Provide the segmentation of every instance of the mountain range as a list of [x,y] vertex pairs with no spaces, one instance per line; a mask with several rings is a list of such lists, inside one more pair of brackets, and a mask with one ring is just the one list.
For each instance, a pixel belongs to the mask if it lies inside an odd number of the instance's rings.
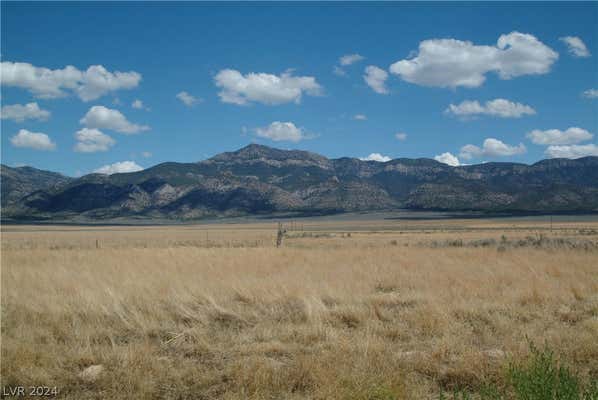
[[394,209],[537,213],[550,212],[598,212],[598,156],[575,159],[547,159],[531,165],[493,162],[475,165],[453,167],[430,159],[396,159],[386,162],[366,161],[347,157],[332,159],[310,152],[295,150],[282,150],[252,143],[238,151],[222,153],[206,160],[195,163],[166,162],[138,172],[104,175],[95,173],[76,178],[28,167],[1,166],[1,200],[3,220],[67,220],[71,219],[104,220],[115,218],[163,218],[177,220],[254,215],[311,215],[346,212],[377,211]]

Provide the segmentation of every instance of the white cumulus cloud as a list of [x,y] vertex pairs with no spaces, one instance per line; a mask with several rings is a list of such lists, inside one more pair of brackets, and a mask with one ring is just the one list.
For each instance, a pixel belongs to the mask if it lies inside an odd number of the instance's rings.
[[297,142],[309,138],[303,128],[296,127],[294,123],[290,122],[284,122],[274,121],[269,126],[256,128],[255,132],[258,137],[266,138],[275,141],[284,141]]
[[575,144],[592,139],[594,135],[584,129],[577,127],[571,127],[564,131],[558,129],[540,130],[533,130],[526,135],[534,144],[545,145],[562,145]]
[[594,88],[586,90],[585,90],[582,95],[587,98],[598,98],[598,89],[592,89]]
[[180,91],[176,96],[176,98],[183,102],[186,106],[191,107],[195,105],[197,103],[202,101],[203,100],[197,98],[185,91]]
[[126,72],[115,71],[111,72],[101,65],[92,65],[87,70],[82,71],[73,66],[67,66],[62,69],[52,69],[34,66],[28,63],[14,62],[2,62],[0,68],[2,85],[19,87],[29,91],[36,97],[45,99],[63,97],[72,92],[85,102],[94,100],[110,92],[125,89],[131,89],[137,87],[142,78],[140,74],[134,71]]
[[395,134],[395,138],[398,140],[403,141],[407,139],[408,135],[406,133],[402,132],[399,132]]
[[12,145],[16,147],[29,148],[37,150],[48,151],[55,150],[56,144],[52,142],[50,138],[47,134],[41,133],[31,132],[25,129],[21,129],[16,135],[10,138]]
[[290,71],[277,75],[265,73],[248,73],[244,75],[237,70],[229,69],[225,69],[218,72],[214,79],[215,83],[221,90],[218,94],[222,102],[243,105],[255,102],[270,105],[276,105],[293,102],[299,104],[304,94],[315,96],[321,94],[322,89],[314,77],[306,76],[293,76]]
[[150,110],[150,108],[145,106],[145,105],[142,100],[138,99],[136,99],[131,103],[131,107],[136,109],[140,109],[148,111]]
[[363,114],[357,114],[353,116],[353,119],[356,120],[367,120],[367,116]]
[[341,76],[346,76],[347,74],[342,66],[349,66],[353,64],[361,61],[366,58],[358,54],[347,54],[339,58],[338,62],[340,66],[335,65],[333,69],[334,74]]
[[489,157],[500,157],[517,155],[526,153],[527,148],[521,143],[516,146],[509,145],[495,138],[489,138],[485,139],[481,148],[472,144],[468,144],[462,147],[460,151],[459,157],[467,160],[484,156]]
[[383,94],[387,94],[388,90],[385,83],[388,78],[388,73],[384,70],[374,65],[370,65],[365,68],[365,73],[363,76],[364,80],[370,88],[372,88],[376,93]]
[[473,117],[479,115],[486,115],[504,118],[519,118],[525,115],[534,115],[536,112],[532,107],[521,103],[513,102],[502,98],[498,98],[484,103],[483,105],[476,101],[472,101],[468,100],[464,101],[459,104],[450,104],[445,113],[464,118]]
[[434,157],[435,160],[448,165],[451,166],[459,166],[460,162],[458,158],[449,152],[446,152],[441,154]]
[[344,77],[348,75],[347,74],[344,69],[343,69],[340,67],[335,65],[333,68],[333,73],[338,76]]
[[106,129],[115,131],[126,134],[133,134],[148,130],[150,129],[149,126],[136,124],[129,122],[125,116],[119,111],[114,109],[110,109],[103,106],[92,106],[85,116],[79,122],[89,128]]
[[342,66],[347,66],[363,60],[365,60],[363,56],[359,54],[347,54],[339,58],[339,64]]
[[555,158],[578,158],[588,156],[598,156],[598,146],[595,144],[588,144],[584,145],[576,145],[550,146],[546,149],[545,153],[548,157]]
[[116,143],[114,139],[97,129],[83,128],[75,133],[75,138],[77,142],[74,147],[74,151],[85,153],[102,152],[107,151]]
[[111,164],[103,166],[93,171],[93,172],[97,173],[110,175],[117,173],[124,173],[135,172],[143,170],[143,167],[142,167],[133,161],[121,161],[123,162],[118,162]]
[[2,106],[0,112],[0,119],[11,119],[17,122],[22,122],[27,119],[47,120],[50,116],[50,112],[46,110],[40,108],[36,102],[32,102],[24,105],[18,104]]
[[385,156],[379,153],[372,153],[365,157],[359,159],[363,161],[367,161],[386,162],[391,161],[391,157]]
[[405,81],[424,86],[447,87],[453,88],[461,86],[466,87],[479,87],[485,82],[487,72],[496,72],[501,79],[509,79],[524,75],[544,74],[548,72],[553,64],[558,58],[558,54],[540,41],[533,35],[515,32],[499,36],[496,45],[476,45],[471,42],[454,39],[434,39],[422,41],[419,45],[418,51],[414,57],[397,61],[390,66],[390,72],[399,76]]
[[567,44],[569,53],[573,55],[574,57],[578,57],[583,58],[588,57],[591,55],[585,44],[580,37],[573,36],[566,36],[558,39]]

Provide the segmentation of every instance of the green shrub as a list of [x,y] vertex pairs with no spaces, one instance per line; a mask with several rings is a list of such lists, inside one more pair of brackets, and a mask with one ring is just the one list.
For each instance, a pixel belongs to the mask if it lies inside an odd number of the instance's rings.
[[[539,349],[530,341],[530,356],[522,362],[517,363],[511,362],[506,371],[506,378],[507,388],[500,390],[494,385],[489,385],[480,391],[478,399],[483,400],[598,400],[598,381],[594,379],[590,384],[584,385],[578,375],[556,359],[553,352],[547,346],[543,350]],[[452,396],[451,400],[468,400],[473,398],[467,392],[455,391]],[[438,400],[449,400],[442,391]]]
[[559,363],[555,360],[553,352],[547,348],[542,351],[537,348],[533,343],[530,343],[531,356],[529,360],[522,364],[511,364],[508,371],[509,382],[513,388],[517,399],[526,400],[581,400],[581,392],[579,378],[565,366]]

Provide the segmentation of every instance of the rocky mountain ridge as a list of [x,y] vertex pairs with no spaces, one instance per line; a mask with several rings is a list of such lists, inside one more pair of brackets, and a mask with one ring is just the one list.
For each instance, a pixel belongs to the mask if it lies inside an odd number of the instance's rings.
[[564,159],[548,159],[531,165],[512,163],[491,163],[454,167],[429,159],[395,159],[384,163],[350,158],[329,159],[314,153],[297,150],[284,150],[253,144],[234,152],[226,152],[196,163],[163,163],[138,172],[111,175],[91,174],[76,179],[29,167],[13,168],[1,165],[2,219],[68,219],[75,216],[95,220],[121,217],[178,219],[284,213],[311,214],[399,209],[504,212],[598,212],[598,157],[587,157],[574,160]]

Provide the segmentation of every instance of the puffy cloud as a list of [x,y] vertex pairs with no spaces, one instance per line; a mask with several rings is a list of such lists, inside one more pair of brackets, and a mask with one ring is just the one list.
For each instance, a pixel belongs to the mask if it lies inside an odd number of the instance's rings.
[[489,138],[484,141],[483,146],[483,154],[491,157],[496,156],[510,156],[515,155],[522,154],[526,152],[525,146],[521,143],[519,145],[515,146],[508,145],[501,141],[493,138]]
[[333,69],[333,73],[338,76],[344,77],[348,75],[347,74],[342,68],[338,66],[334,66]]
[[32,102],[24,105],[18,104],[3,106],[0,111],[0,119],[11,119],[17,122],[22,122],[27,119],[31,119],[46,120],[50,117],[50,112],[46,110],[41,109],[36,102]]
[[550,146],[546,149],[545,153],[548,157],[555,158],[578,158],[588,156],[598,156],[598,146],[595,144],[587,144],[585,145],[572,145],[554,146]]
[[359,159],[363,161],[367,161],[386,162],[391,161],[391,157],[385,156],[379,153],[372,153],[366,157],[361,158]]
[[463,146],[460,151],[459,156],[460,157],[468,160],[475,157],[479,157],[483,155],[483,150],[479,147],[475,145],[471,144],[466,144],[468,145]]
[[398,140],[402,141],[406,140],[408,136],[407,134],[402,132],[399,132],[395,134],[395,138]]
[[579,37],[571,36],[566,36],[558,39],[567,44],[569,53],[576,57],[588,57],[591,55],[584,42]]
[[197,98],[185,91],[180,91],[176,96],[176,98],[183,102],[186,106],[190,107],[194,106],[197,102],[202,102],[203,100]]
[[104,129],[112,130],[126,134],[133,134],[148,130],[150,129],[149,126],[136,124],[129,122],[123,114],[119,111],[114,109],[110,109],[103,106],[92,106],[85,116],[79,122],[89,128]]
[[515,32],[500,36],[496,44],[492,46],[482,45],[476,45],[469,41],[464,41],[453,39],[434,39],[422,41],[419,45],[419,49],[415,57],[398,61],[390,66],[390,72],[399,76],[404,80],[411,83],[427,86],[444,87],[479,87],[485,82],[487,72],[496,72],[501,79],[509,79],[524,75],[543,74],[548,73],[553,63],[558,59],[558,54],[532,35]]
[[148,158],[152,157],[153,154],[151,152],[145,151],[141,153],[143,158]]
[[480,115],[488,115],[503,118],[519,118],[525,115],[533,115],[537,112],[531,107],[521,103],[513,102],[502,98],[498,98],[490,101],[488,101],[482,106],[478,101],[472,101],[466,100],[457,105],[451,104],[449,106],[445,111],[445,113],[465,118]]
[[83,128],[75,133],[75,138],[77,141],[73,149],[77,152],[90,153],[107,151],[116,143],[114,139],[97,129]]
[[494,138],[485,139],[481,148],[477,146],[470,144],[463,146],[460,151],[459,157],[466,159],[476,158],[484,156],[489,157],[499,157],[517,155],[522,154],[526,152],[526,147],[521,143],[516,146],[512,146]]
[[585,91],[584,91],[582,95],[587,98],[598,98],[598,89],[589,89]]
[[593,134],[584,129],[577,127],[571,127],[564,131],[558,129],[540,130],[533,130],[526,135],[533,143],[541,145],[549,145],[545,151],[546,156],[553,158],[577,158],[587,156],[598,156],[598,147],[594,144],[579,145],[578,143],[593,139]]
[[76,90],[81,83],[83,76],[82,72],[72,66],[68,66],[63,69],[52,70],[47,68],[40,67],[36,67],[28,63],[1,62],[0,66],[2,78],[2,85],[21,87],[33,93],[36,97],[45,98],[53,98],[65,96],[67,94],[62,89]]
[[141,79],[141,75],[135,71],[127,72],[117,72],[112,73],[108,71],[101,65],[96,65],[88,68],[83,74],[83,83],[77,87],[76,91],[79,97],[84,101],[89,101],[97,99],[107,93],[121,89],[130,89],[138,86]]
[[35,97],[48,99],[66,96],[70,92],[75,93],[80,99],[86,102],[96,99],[110,92],[125,89],[136,88],[141,80],[141,75],[135,71],[125,72],[110,72],[101,65],[92,65],[85,72],[69,65],[62,69],[53,70],[45,67],[37,67],[27,63],[2,62],[0,68],[2,79],[2,85],[18,87],[25,89],[32,93]]
[[591,133],[584,129],[576,127],[571,127],[564,131],[558,129],[540,130],[533,130],[526,135],[533,143],[541,145],[560,145],[575,144],[592,139],[593,135]]
[[347,55],[343,55],[343,56],[339,58],[339,64],[342,66],[347,66],[363,60],[364,60],[364,57],[359,54],[349,54]]
[[360,62],[366,58],[358,54],[347,54],[340,57],[338,61],[340,65],[334,66],[333,71],[335,75],[342,76],[346,76],[347,74],[341,66],[348,66],[355,63]]
[[357,114],[353,116],[353,119],[356,120],[367,120],[367,116],[363,114]]
[[139,99],[136,99],[132,102],[131,107],[137,109],[142,109],[148,111],[149,111],[149,107],[146,107],[143,102],[143,101]]
[[388,73],[384,70],[376,66],[370,65],[365,68],[365,73],[363,77],[368,86],[373,89],[376,93],[383,94],[387,94],[388,90],[386,87],[385,83],[388,77]]
[[255,130],[257,136],[275,141],[286,141],[297,142],[309,138],[302,128],[297,128],[293,122],[284,122],[274,121],[269,126],[257,128]]
[[458,158],[449,152],[446,152],[441,154],[434,157],[435,160],[448,165],[451,166],[459,166],[460,162]]
[[52,142],[49,136],[43,133],[31,132],[25,129],[21,129],[16,135],[10,138],[12,145],[16,147],[29,148],[37,150],[48,151],[55,150],[56,144]]
[[276,105],[293,102],[299,104],[304,93],[314,96],[320,94],[322,89],[314,77],[306,76],[295,76],[289,71],[279,75],[264,73],[250,73],[243,75],[239,71],[231,69],[226,69],[220,71],[214,78],[216,86],[222,89],[218,94],[222,102],[243,105],[255,102],[270,105]]
[[453,114],[459,116],[468,116],[480,114],[485,114],[487,110],[477,101],[472,101],[466,100],[457,105],[450,104],[448,108],[443,111],[447,114]]
[[110,175],[117,173],[124,173],[135,172],[143,170],[143,167],[142,167],[133,161],[121,161],[123,162],[118,162],[111,164],[103,166],[93,171],[93,172],[97,173]]

